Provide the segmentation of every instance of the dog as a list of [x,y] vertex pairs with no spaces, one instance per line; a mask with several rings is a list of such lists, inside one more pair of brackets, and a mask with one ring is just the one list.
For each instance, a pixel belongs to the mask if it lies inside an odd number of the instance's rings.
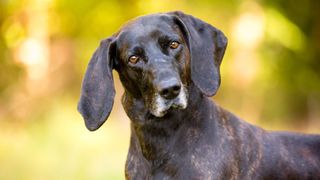
[[81,96],[78,106],[78,110],[84,118],[86,127],[91,131],[98,129],[107,119],[112,108],[115,94],[112,71],[116,69],[125,91],[122,98],[122,104],[131,122],[131,140],[125,168],[126,179],[184,179],[280,179],[320,179],[320,135],[308,135],[285,132],[270,132],[247,123],[214,103],[208,98],[215,95],[220,85],[220,65],[227,46],[227,38],[220,30],[195,17],[176,11],[142,16],[129,22],[109,38],[102,40],[89,62],[82,85]]

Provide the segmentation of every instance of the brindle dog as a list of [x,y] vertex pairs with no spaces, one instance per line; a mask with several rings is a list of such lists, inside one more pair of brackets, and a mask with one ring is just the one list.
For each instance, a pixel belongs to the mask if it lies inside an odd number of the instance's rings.
[[128,23],[112,36],[102,41],[89,63],[82,86],[82,91],[78,109],[85,121],[86,127],[92,131],[96,130],[106,121],[112,108],[115,93],[112,74],[113,68],[117,71],[125,90],[122,100],[123,107],[131,120],[131,141],[127,158],[125,174],[127,179],[143,180],[148,179],[246,179],[320,179],[320,135],[307,135],[282,132],[270,132],[249,124],[213,103],[208,97],[215,95],[220,84],[220,66],[227,44],[227,38],[220,30],[192,16],[179,12],[170,12],[150,15],[140,17]]

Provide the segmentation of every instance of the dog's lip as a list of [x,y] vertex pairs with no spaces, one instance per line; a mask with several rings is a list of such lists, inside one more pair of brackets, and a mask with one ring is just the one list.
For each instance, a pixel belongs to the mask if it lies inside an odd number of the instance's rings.
[[167,105],[165,109],[162,111],[160,115],[156,115],[152,113],[150,113],[156,117],[160,117],[159,118],[163,117],[167,114],[168,114],[169,111],[176,109],[184,109],[187,107],[183,104],[175,101],[178,101],[175,99],[171,100],[170,100]]
[[159,116],[152,114],[154,113],[151,113],[150,111],[149,116],[153,116],[151,117],[158,119],[162,119],[170,114],[171,111],[178,109],[186,109],[181,107],[183,106],[181,105],[175,105],[171,104],[169,108],[163,111],[162,112],[160,116],[158,115]]
[[173,108],[176,109],[185,109],[186,108],[184,104],[180,103],[175,103],[175,102],[171,104],[169,108],[169,109]]
[[184,109],[186,108],[184,104],[180,102],[179,102],[178,98],[171,100],[167,102],[167,106],[166,110],[163,111],[167,111],[171,109]]

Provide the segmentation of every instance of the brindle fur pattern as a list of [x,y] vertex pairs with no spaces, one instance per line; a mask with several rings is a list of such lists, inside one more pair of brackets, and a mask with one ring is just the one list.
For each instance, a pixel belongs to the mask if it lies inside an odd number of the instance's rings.
[[[103,41],[93,56],[88,67],[82,87],[82,93],[78,108],[84,119],[89,130],[96,130],[105,122],[112,108],[114,93],[112,69],[117,71],[125,90],[122,100],[123,107],[131,121],[131,138],[125,171],[126,179],[182,179],[200,180],[208,179],[320,179],[320,135],[308,135],[285,132],[270,132],[247,123],[215,104],[207,97],[215,94],[220,84],[220,64],[228,41],[221,31],[198,19],[180,12],[169,12],[140,17],[124,25],[120,31]],[[154,99],[159,93],[159,84],[171,80],[172,77],[185,88],[187,107],[180,107],[176,99],[172,100],[163,99],[164,105],[168,110],[164,111],[154,103]],[[128,63],[127,59],[132,53],[141,57],[141,62],[134,65]],[[172,38],[180,43],[180,47],[171,51],[166,45]],[[159,110],[160,114],[154,113],[154,109]],[[174,100],[178,106],[172,106]]]

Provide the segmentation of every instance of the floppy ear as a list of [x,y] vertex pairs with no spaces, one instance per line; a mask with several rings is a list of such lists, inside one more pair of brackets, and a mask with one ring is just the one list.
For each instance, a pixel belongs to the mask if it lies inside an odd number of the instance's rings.
[[205,95],[210,96],[215,95],[220,85],[220,66],[227,44],[227,39],[223,33],[219,30],[211,25],[206,23],[201,20],[190,15],[187,15],[179,11],[168,13],[175,16],[178,25],[179,25],[187,40],[191,56],[191,78],[194,83]]
[[80,100],[78,104],[78,110],[84,118],[86,127],[91,131],[98,129],[107,119],[111,111],[113,105],[115,92],[113,79],[112,72],[112,62],[111,55],[114,51],[111,45],[113,39],[109,38],[101,41],[100,45],[94,53],[88,65],[82,85],[81,95]]

